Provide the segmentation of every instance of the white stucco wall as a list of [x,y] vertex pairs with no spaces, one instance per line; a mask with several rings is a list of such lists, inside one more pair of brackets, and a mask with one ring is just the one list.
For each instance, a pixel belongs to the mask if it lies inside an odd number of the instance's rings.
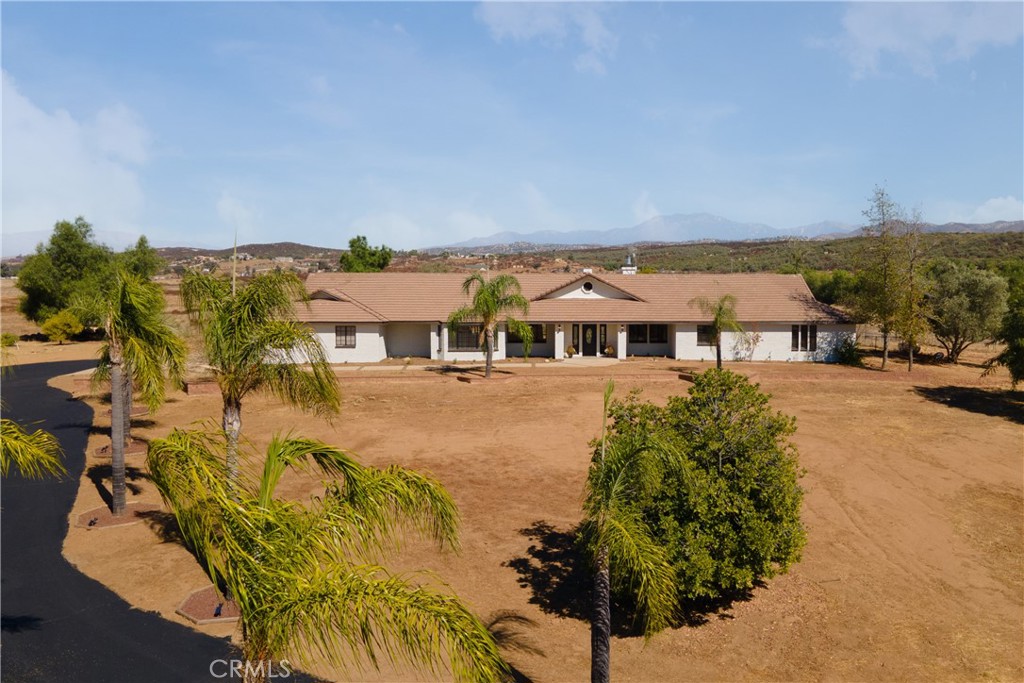
[[[740,342],[740,333],[724,332],[722,336],[722,360],[785,361],[820,361],[829,362],[835,360],[835,350],[846,337],[855,338],[855,325],[830,325],[818,324],[817,329],[817,348],[816,352],[804,351],[792,351],[792,323],[745,323],[743,328],[750,333],[760,333],[760,339],[750,354]],[[716,358],[715,346],[698,346],[696,325],[681,325],[676,325],[674,358],[682,360],[698,360],[711,361]]]
[[[556,299],[596,299],[600,298],[609,299],[628,299],[632,297],[622,291],[593,278],[588,277],[574,282],[567,286],[553,292],[545,298]],[[593,286],[589,292],[584,286],[588,283]]]
[[[375,323],[356,323],[356,343],[355,348],[335,349],[335,323],[317,323],[312,325],[317,336],[324,348],[329,362],[334,363],[357,362],[375,362],[383,360],[387,357],[383,325]],[[343,325],[352,323],[337,323]]]
[[431,346],[433,325],[426,323],[388,323],[385,327],[385,338],[387,357],[431,357]]

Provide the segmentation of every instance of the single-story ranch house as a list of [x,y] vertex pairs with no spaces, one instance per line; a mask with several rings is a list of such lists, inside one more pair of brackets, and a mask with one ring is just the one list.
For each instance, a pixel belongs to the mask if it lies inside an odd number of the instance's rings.
[[[737,317],[745,332],[723,332],[722,358],[737,360],[833,361],[839,344],[855,336],[855,325],[838,311],[815,300],[801,275],[753,274],[638,274],[626,267],[623,273],[595,274],[520,273],[516,276],[531,307],[523,320],[531,324],[534,339],[530,357],[561,359],[574,353],[584,356],[664,356],[681,360],[714,360],[715,352],[706,314],[689,302],[697,296],[715,300],[728,293],[735,297]],[[479,325],[467,324],[450,334],[446,324],[449,314],[471,301],[461,288],[465,274],[385,273],[312,273],[305,282],[311,298],[308,307],[299,306],[299,319],[314,328],[332,363],[375,362],[391,357],[421,357],[444,361],[479,361],[486,357],[478,345]],[[523,356],[523,344],[501,325],[496,336],[495,359]]]

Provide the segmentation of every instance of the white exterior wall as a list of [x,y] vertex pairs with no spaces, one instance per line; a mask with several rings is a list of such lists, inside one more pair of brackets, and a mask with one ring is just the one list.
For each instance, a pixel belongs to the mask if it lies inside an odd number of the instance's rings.
[[[792,325],[805,323],[745,323],[744,330],[758,333],[762,336],[749,356],[739,342],[740,334],[727,331],[722,333],[722,360],[738,361],[742,360],[765,361],[810,361],[827,362],[835,360],[835,349],[847,338],[855,338],[855,324],[817,324],[817,348],[816,352],[792,351]],[[714,361],[716,356],[715,346],[697,346],[696,324],[676,324],[674,358],[681,360],[693,360]]]
[[431,342],[433,336],[434,326],[427,323],[388,323],[385,327],[385,337],[387,357],[431,357],[432,346]]
[[[384,334],[384,325],[377,323],[360,323],[354,324],[356,328],[356,343],[355,348],[335,348],[335,323],[313,323],[312,326],[325,351],[329,363],[364,362],[377,362],[385,359],[387,355]],[[337,323],[341,325],[354,323]]]

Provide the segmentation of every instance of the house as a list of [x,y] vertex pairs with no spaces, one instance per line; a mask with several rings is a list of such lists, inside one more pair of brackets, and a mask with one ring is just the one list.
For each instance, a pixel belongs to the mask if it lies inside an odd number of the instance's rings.
[[[530,301],[529,313],[522,318],[532,326],[534,340],[530,357],[562,359],[571,351],[585,356],[664,356],[681,360],[713,360],[716,354],[706,315],[688,302],[699,295],[713,300],[730,293],[736,300],[736,312],[744,333],[723,332],[722,358],[737,360],[832,361],[841,342],[855,337],[855,325],[835,309],[816,301],[801,275],[755,274],[584,274],[551,273],[518,273],[523,295]],[[444,361],[483,361],[484,353],[478,346],[479,325],[468,324],[451,334],[445,324],[450,313],[470,302],[461,289],[464,274],[386,273],[318,273],[308,276],[309,307],[299,307],[299,319],[315,329],[332,363],[379,361],[389,357],[421,357]],[[495,359],[523,356],[523,344],[501,325],[496,336]]]

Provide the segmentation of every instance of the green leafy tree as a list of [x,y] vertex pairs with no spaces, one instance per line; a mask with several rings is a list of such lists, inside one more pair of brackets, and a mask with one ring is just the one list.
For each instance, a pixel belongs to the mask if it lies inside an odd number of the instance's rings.
[[486,349],[485,376],[489,378],[492,370],[495,339],[498,324],[503,321],[509,329],[523,340],[524,354],[529,355],[533,339],[532,330],[529,325],[511,316],[515,313],[526,315],[529,309],[529,301],[522,295],[519,281],[512,275],[498,275],[488,280],[481,273],[474,273],[465,279],[462,285],[463,294],[472,295],[472,303],[449,314],[447,323],[450,334],[455,335],[460,325],[472,322],[480,322],[479,344]]
[[84,326],[75,314],[69,310],[64,309],[48,319],[41,326],[41,331],[52,341],[57,341],[60,346],[67,340],[82,332]]
[[[447,548],[457,546],[458,513],[454,502],[438,482],[394,465],[382,470],[365,467],[344,451],[307,438],[274,438],[269,445],[260,471],[247,467],[236,485],[227,484],[226,443],[199,432],[175,430],[169,437],[152,443],[147,461],[153,479],[177,519],[185,539],[201,559],[210,578],[237,601],[241,615],[242,643],[247,682],[263,681],[270,663],[286,658],[308,664],[317,656],[339,667],[353,667],[346,655],[360,653],[375,667],[383,656],[425,667],[436,673],[447,664],[458,681],[498,681],[508,671],[487,628],[455,596],[435,591],[389,572],[379,564],[381,555],[397,546],[401,531],[413,530]],[[288,467],[312,469],[327,477],[324,494],[304,504],[274,498],[276,486]]]
[[122,267],[117,269],[111,286],[99,304],[103,308],[106,339],[100,349],[100,360],[92,378],[95,383],[109,379],[111,392],[112,513],[116,516],[124,513],[126,502],[125,449],[130,440],[130,418],[134,389],[152,411],[165,401],[167,378],[180,387],[184,378],[187,350],[184,343],[164,317],[165,300],[160,286]]
[[717,369],[722,369],[721,336],[723,331],[728,330],[743,333],[743,329],[736,318],[735,306],[736,300],[732,294],[727,294],[713,301],[705,297],[697,297],[690,300],[687,305],[698,307],[702,313],[710,318],[710,327],[716,350],[716,365]]
[[858,285],[853,305],[859,317],[878,326],[882,336],[882,369],[886,368],[889,352],[889,342],[899,317],[905,279],[904,252],[899,233],[905,222],[902,209],[889,195],[883,187],[876,186],[869,207],[863,213],[868,222],[863,230],[868,238],[860,255],[862,267],[858,279]]
[[144,235],[139,238],[134,246],[118,255],[118,259],[128,271],[135,273],[145,279],[151,279],[165,266],[166,262],[159,255],[156,249],[150,246],[148,239]]
[[[19,303],[19,310],[29,320],[40,323],[51,317],[61,310],[69,307],[75,294],[94,296],[102,291],[111,274],[112,252],[106,247],[95,242],[93,237],[92,226],[79,216],[74,222],[62,221],[57,223],[47,244],[37,246],[36,253],[27,258],[18,275],[17,285],[24,293]],[[83,324],[91,325],[98,321],[82,319]]]
[[40,429],[30,433],[23,429],[13,420],[5,418],[0,420],[0,475],[6,477],[12,468],[27,478],[40,478],[46,475],[60,475],[66,473],[61,457],[60,445],[52,435]]
[[934,264],[930,272],[929,323],[935,337],[946,351],[950,361],[956,364],[964,350],[975,343],[995,337],[999,332],[1003,317],[1007,310],[1007,282],[996,273],[951,261],[941,261]]
[[750,588],[758,581],[786,571],[799,557],[807,536],[799,518],[803,492],[797,483],[801,474],[795,449],[788,440],[795,430],[795,420],[771,409],[768,396],[742,376],[729,371],[713,369],[697,375],[687,397],[671,397],[664,408],[638,401],[635,396],[612,407],[613,433],[628,435],[656,434],[661,447],[677,454],[677,465],[663,470],[661,483],[643,512],[657,544],[666,550],[675,575],[675,584],[679,600],[722,596]]
[[237,471],[237,457],[243,399],[253,392],[266,391],[301,409],[323,415],[336,414],[341,404],[337,380],[327,360],[323,346],[309,327],[294,320],[295,302],[309,300],[302,282],[294,273],[277,271],[258,275],[242,287],[236,288],[230,279],[189,271],[182,280],[181,290],[182,299],[191,319],[199,324],[208,363],[214,370],[223,401],[222,426],[227,439],[228,470],[234,475]]
[[644,506],[650,505],[661,484],[664,472],[673,463],[667,451],[652,443],[649,433],[632,430],[610,434],[607,425],[614,384],[610,380],[605,389],[601,439],[596,443],[587,480],[583,507],[584,520],[580,528],[580,540],[589,558],[594,577],[591,628],[591,682],[608,682],[610,674],[611,590],[629,595],[635,600],[643,619],[643,630],[647,637],[669,625],[677,605],[673,571],[664,548],[658,543],[644,516]]
[[829,305],[848,302],[853,294],[856,284],[856,278],[852,272],[842,269],[832,271],[804,270],[802,274],[816,300]]
[[998,366],[1006,367],[1009,371],[1013,388],[1016,389],[1018,383],[1024,382],[1024,261],[1017,260],[1006,264],[998,271],[1007,278],[1009,294],[1007,301],[1008,305],[999,330],[995,336],[996,340],[1005,344],[1005,349],[986,363],[984,374],[990,374]]
[[389,264],[393,256],[393,250],[384,245],[377,248],[369,246],[366,236],[357,236],[349,240],[349,251],[341,254],[339,261],[341,270],[345,272],[376,272],[383,271]]

